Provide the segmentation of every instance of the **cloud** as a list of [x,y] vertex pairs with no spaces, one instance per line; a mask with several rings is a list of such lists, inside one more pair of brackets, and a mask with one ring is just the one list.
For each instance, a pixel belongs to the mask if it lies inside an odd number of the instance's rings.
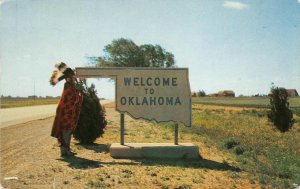
[[[234,1],[225,1],[223,5],[225,8],[240,10],[242,10],[250,7],[249,6],[249,5],[242,3]],[[299,1],[300,1],[300,0],[297,0]]]
[[0,0],[0,7],[4,2],[4,0]]
[[300,0],[298,0],[298,3],[300,3]]

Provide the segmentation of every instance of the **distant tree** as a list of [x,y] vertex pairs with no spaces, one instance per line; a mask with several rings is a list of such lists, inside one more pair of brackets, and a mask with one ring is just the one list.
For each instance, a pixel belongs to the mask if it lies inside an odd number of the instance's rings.
[[140,48],[141,49],[144,60],[144,67],[172,67],[174,64],[174,55],[171,53],[165,51],[161,46],[157,45],[153,46],[153,45],[148,44],[146,45],[141,45]]
[[173,67],[175,64],[174,56],[172,53],[168,52],[158,45],[145,44],[140,46],[136,45],[133,41],[128,39],[121,38],[119,39],[113,40],[111,44],[106,45],[104,49],[104,56],[96,57],[90,57],[93,63],[97,67],[164,67],[162,68]]
[[35,95],[30,95],[32,96],[28,96],[28,98],[33,99],[37,98],[37,96]]
[[295,120],[293,118],[293,114],[291,110],[289,109],[288,96],[287,90],[284,88],[280,88],[273,86],[271,88],[270,101],[271,109],[269,113],[268,111],[268,116],[271,121],[273,122],[277,129],[278,129],[282,132],[285,132],[289,130],[292,126]]
[[200,90],[198,93],[199,98],[200,97],[202,97],[206,96],[206,94],[204,90]]

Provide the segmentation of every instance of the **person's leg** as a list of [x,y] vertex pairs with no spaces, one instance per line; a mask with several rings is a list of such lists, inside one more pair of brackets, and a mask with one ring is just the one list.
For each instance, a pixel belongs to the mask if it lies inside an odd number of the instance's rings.
[[61,156],[67,156],[74,155],[74,154],[70,152],[70,147],[71,135],[71,131],[66,131],[62,133],[62,137],[61,150]]
[[71,131],[67,131],[63,133],[65,142],[66,142],[66,145],[67,151],[70,151],[70,147],[71,135]]
[[71,151],[70,146],[72,136],[72,132],[70,130],[68,133],[67,139],[66,137],[67,141],[67,149],[69,154],[70,152],[70,155],[76,155],[77,153]]
[[67,156],[67,150],[65,146],[61,145],[60,148],[61,156]]

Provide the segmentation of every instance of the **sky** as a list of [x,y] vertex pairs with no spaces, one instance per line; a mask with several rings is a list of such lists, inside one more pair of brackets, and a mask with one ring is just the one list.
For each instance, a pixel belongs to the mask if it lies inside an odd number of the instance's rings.
[[[126,38],[134,41],[137,45],[148,44],[159,44],[167,51],[174,54],[177,67],[189,68],[189,80],[192,91],[204,90],[207,94],[217,92],[221,90],[234,90],[237,95],[268,94],[272,81],[276,86],[296,89],[300,93],[300,0],[254,0],[250,1],[204,0],[0,0],[0,77],[1,95],[21,96],[26,97],[30,95],[45,96],[60,96],[63,88],[63,81],[54,87],[50,86],[49,79],[56,63],[63,61],[73,68],[87,66],[89,62],[87,56],[102,56],[104,47],[115,39]],[[95,83],[99,97],[113,99],[115,94],[115,88],[114,83],[105,79],[88,79],[88,83]]]

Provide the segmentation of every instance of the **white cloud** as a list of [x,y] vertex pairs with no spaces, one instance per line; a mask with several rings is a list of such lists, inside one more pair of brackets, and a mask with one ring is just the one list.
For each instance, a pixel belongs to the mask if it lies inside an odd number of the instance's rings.
[[[238,10],[242,10],[250,7],[249,6],[249,5],[242,3],[234,1],[225,1],[223,5],[225,8],[235,9]],[[300,1],[300,0],[297,0],[299,1]]]
[[4,2],[4,0],[0,0],[0,7]]
[[298,3],[300,3],[300,0],[298,0]]

